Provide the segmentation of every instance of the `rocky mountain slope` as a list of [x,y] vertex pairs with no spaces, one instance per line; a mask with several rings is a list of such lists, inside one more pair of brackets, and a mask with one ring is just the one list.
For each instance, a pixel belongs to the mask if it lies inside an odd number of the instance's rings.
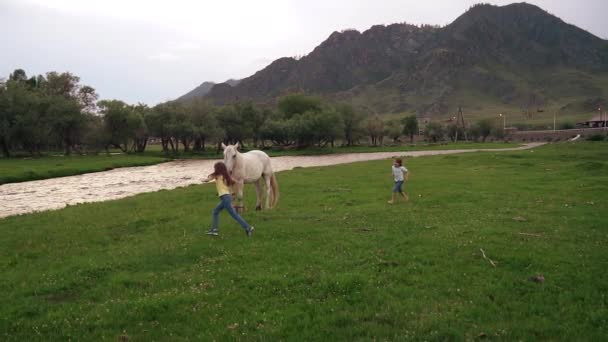
[[204,96],[217,104],[228,103],[235,100],[249,99],[259,102],[268,102],[286,93],[303,92],[333,99],[351,101],[359,107],[378,113],[397,113],[410,112],[429,116],[450,114],[460,105],[480,114],[501,110],[528,112],[572,108],[579,108],[579,104],[594,98],[601,101],[608,96],[608,42],[565,22],[536,6],[524,3],[501,6],[477,5],[445,27],[411,25],[407,24],[377,25],[363,32],[352,30],[333,33],[309,54],[299,59],[281,58],[234,86],[223,84],[213,85]]

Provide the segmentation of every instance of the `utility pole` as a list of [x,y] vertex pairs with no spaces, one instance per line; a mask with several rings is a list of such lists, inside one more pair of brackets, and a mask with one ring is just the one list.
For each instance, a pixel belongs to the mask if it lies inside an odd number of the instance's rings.
[[461,124],[463,131],[465,139],[468,143],[467,131],[466,130],[466,125],[464,119],[463,111],[461,106],[459,106],[458,111],[458,113],[456,119],[456,135],[455,140],[457,143],[458,135],[458,129]]
[[556,129],[556,113],[554,110],[554,118],[553,122],[554,120],[553,130],[555,133]]

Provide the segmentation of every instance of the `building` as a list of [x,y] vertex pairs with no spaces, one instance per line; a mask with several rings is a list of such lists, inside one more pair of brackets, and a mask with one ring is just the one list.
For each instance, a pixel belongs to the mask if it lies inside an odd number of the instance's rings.
[[604,113],[604,114],[595,116],[589,120],[584,122],[585,123],[578,123],[577,126],[584,127],[592,128],[596,128],[607,127],[608,117],[608,113]]

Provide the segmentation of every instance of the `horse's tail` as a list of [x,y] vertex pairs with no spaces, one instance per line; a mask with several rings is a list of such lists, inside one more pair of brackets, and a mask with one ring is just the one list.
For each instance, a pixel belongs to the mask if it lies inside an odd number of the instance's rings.
[[278,182],[277,182],[275,174],[273,173],[271,177],[270,183],[272,195],[272,200],[270,206],[272,208],[273,208],[277,205],[279,197],[279,193]]

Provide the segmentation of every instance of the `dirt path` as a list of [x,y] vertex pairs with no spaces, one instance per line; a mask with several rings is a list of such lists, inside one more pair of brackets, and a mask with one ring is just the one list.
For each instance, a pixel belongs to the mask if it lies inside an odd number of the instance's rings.
[[[101,172],[29,182],[5,184],[0,186],[0,218],[15,215],[47,210],[59,209],[69,205],[80,203],[112,200],[135,195],[141,193],[181,187],[199,183],[212,169],[215,160],[179,160],[150,166],[122,168]],[[289,156],[272,158],[273,168],[277,171],[291,170],[296,167],[302,167],[325,166],[363,161],[387,159],[397,156],[403,156],[412,157],[489,151],[493,152],[504,151],[513,151],[532,148],[542,145],[541,143],[531,143],[523,147],[499,149],[438,150],[432,151],[392,152],[339,154],[319,156]]]

